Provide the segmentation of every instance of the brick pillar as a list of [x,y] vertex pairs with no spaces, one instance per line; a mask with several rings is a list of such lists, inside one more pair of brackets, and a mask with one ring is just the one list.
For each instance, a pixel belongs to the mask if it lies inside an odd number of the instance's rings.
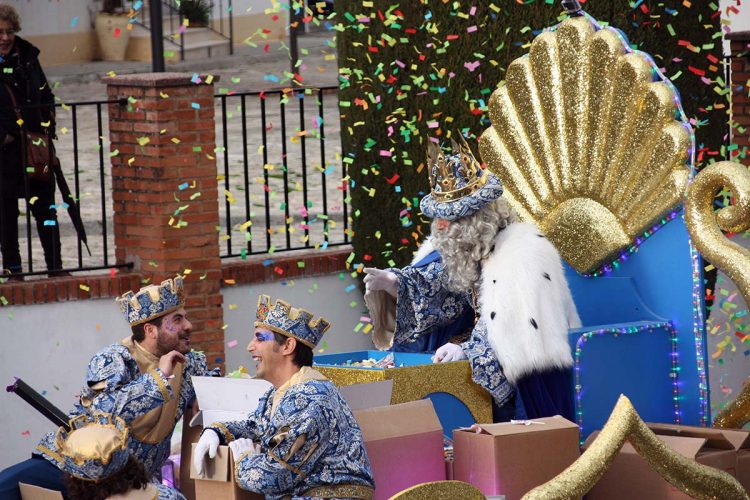
[[192,338],[194,348],[205,351],[210,366],[218,366],[224,363],[222,295],[220,289],[222,275],[217,230],[219,222],[216,162],[214,158],[215,134],[213,84],[194,83],[188,73],[153,73],[104,78],[109,99],[128,98],[127,106],[109,105],[109,118],[116,259],[118,263],[133,262],[136,270],[155,283],[186,271],[187,310],[194,327]]
[[746,165],[750,165],[750,125],[750,98],[748,94],[750,79],[750,31],[739,31],[727,34],[726,38],[730,40],[731,54],[732,120],[732,144],[736,144],[739,148],[731,152],[731,158]]

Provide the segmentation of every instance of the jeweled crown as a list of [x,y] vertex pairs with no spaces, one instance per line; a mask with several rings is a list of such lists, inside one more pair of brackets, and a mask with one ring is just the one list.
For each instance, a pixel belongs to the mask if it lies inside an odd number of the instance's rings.
[[150,285],[142,288],[136,293],[129,291],[116,299],[121,311],[125,314],[126,320],[133,326],[142,324],[171,312],[183,306],[185,301],[183,285],[183,277],[178,275],[174,278],[163,281],[160,285]]
[[454,201],[474,193],[486,184],[485,171],[473,155],[462,135],[458,134],[460,143],[451,138],[453,154],[447,156],[438,144],[428,140],[427,151],[428,171],[430,180],[432,197],[438,202],[445,202]]
[[93,415],[83,414],[70,420],[71,430],[67,431],[61,427],[55,436],[54,445],[55,449],[51,455],[55,464],[64,471],[78,478],[91,481],[96,481],[106,478],[119,471],[125,466],[129,458],[128,439],[129,432],[127,423],[120,417],[104,413],[94,413]]
[[278,300],[273,304],[270,295],[260,295],[258,299],[256,327],[265,328],[277,333],[294,338],[311,348],[315,347],[331,325],[324,317],[313,319],[313,314],[306,310],[293,307],[288,303],[282,300]]

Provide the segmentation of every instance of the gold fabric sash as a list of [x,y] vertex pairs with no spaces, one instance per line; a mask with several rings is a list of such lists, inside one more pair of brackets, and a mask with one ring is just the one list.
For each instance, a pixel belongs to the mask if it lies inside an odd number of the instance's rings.
[[337,498],[348,498],[364,500],[372,500],[374,497],[374,489],[370,487],[362,485],[351,485],[341,484],[339,485],[318,486],[304,492],[302,496],[309,497],[330,499]]
[[326,377],[316,370],[308,366],[304,366],[288,380],[288,381],[278,388],[274,394],[272,404],[271,415],[273,415],[278,406],[278,405],[288,389],[293,386],[310,380],[319,380],[323,381],[328,380]]
[[155,445],[160,443],[173,432],[183,375],[184,363],[176,363],[174,370],[174,376],[169,381],[174,396],[170,398],[162,379],[160,375],[154,371],[158,366],[159,358],[152,354],[128,337],[122,340],[121,344],[127,348],[135,360],[142,375],[150,371],[162,390],[166,403],[133,420],[130,425],[130,431],[135,438],[144,443]]

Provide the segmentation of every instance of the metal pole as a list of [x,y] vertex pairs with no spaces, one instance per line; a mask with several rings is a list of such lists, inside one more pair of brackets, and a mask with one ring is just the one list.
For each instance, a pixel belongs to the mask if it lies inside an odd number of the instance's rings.
[[[299,60],[298,35],[300,29],[304,29],[302,25],[303,9],[304,4],[299,0],[290,3],[291,7],[289,11],[289,26],[290,48],[291,71],[292,75],[298,71],[297,65]],[[293,86],[297,86],[297,82],[292,77],[292,82]]]
[[152,72],[165,72],[163,36],[162,5],[161,0],[150,0],[149,5],[149,9],[151,29],[152,68]]

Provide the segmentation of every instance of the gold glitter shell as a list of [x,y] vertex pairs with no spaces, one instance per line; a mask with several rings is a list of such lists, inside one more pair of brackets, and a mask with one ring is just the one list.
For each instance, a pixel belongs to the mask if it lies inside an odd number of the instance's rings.
[[555,478],[533,489],[524,496],[523,500],[555,499],[555,500],[580,498],[591,489],[607,470],[625,441],[627,439],[651,467],[670,483],[693,498],[706,499],[749,499],[748,495],[738,481],[728,473],[696,462],[687,458],[670,448],[651,431],[642,420],[628,398],[622,394],[600,434],[577,460]]
[[629,52],[622,38],[611,28],[597,29],[586,16],[565,20],[555,31],[545,32],[536,37],[527,56],[516,59],[509,65],[505,80],[492,95],[489,104],[489,115],[493,125],[480,138],[479,147],[483,161],[504,182],[504,195],[525,221],[535,223],[557,247],[564,259],[580,272],[594,271],[631,243],[664,214],[681,203],[690,173],[686,162],[691,143],[690,126],[676,119],[676,97],[671,87],[662,81],[653,81],[654,67],[643,52]]
[[404,490],[389,498],[389,500],[454,500],[458,499],[467,500],[481,500],[486,498],[479,489],[472,485],[461,481],[451,480],[446,481],[438,481],[420,484]]

